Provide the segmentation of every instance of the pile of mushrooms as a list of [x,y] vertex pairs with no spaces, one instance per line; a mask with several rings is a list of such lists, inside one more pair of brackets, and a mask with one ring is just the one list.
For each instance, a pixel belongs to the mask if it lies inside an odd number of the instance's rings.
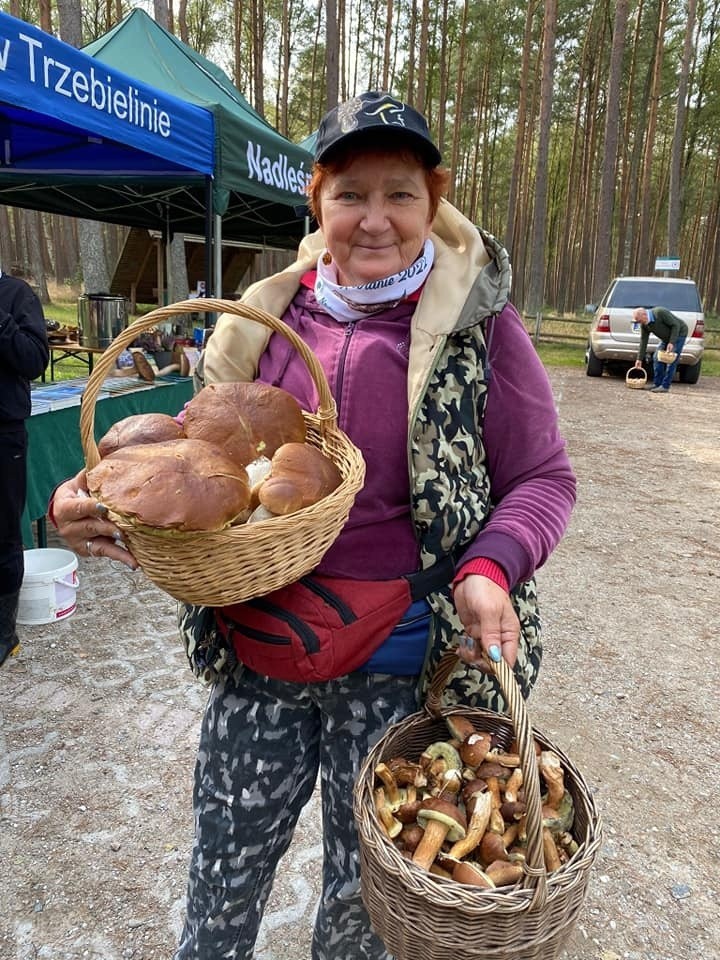
[[[527,837],[522,768],[513,744],[508,751],[501,750],[493,733],[476,730],[471,721],[459,714],[445,717],[451,738],[430,744],[416,762],[401,756],[375,766],[374,800],[377,817],[385,833],[404,857],[433,874],[488,889],[516,884],[523,877]],[[571,833],[574,817],[573,800],[564,783],[564,771],[557,753],[543,748],[535,742],[538,769],[541,777],[543,851],[546,870],[551,873],[567,861],[579,848]]]

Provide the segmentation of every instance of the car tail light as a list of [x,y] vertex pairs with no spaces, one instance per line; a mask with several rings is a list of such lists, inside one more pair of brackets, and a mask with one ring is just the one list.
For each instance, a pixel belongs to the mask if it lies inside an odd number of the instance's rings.
[[691,338],[704,338],[704,331],[705,323],[704,318],[697,320]]
[[610,332],[611,328],[610,323],[610,318],[609,314],[604,314],[599,317],[598,322],[596,329],[599,332]]

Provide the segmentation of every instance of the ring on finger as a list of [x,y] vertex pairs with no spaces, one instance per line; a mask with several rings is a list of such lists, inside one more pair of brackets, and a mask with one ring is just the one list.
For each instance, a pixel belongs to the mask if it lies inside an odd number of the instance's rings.
[[91,540],[87,540],[85,545],[88,556],[90,557],[94,556],[92,546],[93,548],[93,541]]

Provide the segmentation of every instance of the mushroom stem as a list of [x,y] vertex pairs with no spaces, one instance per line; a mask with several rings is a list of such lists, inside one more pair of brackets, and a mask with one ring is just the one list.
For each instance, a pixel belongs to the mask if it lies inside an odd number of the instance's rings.
[[565,793],[564,778],[564,773],[559,756],[553,751],[546,750],[541,752],[538,761],[538,768],[547,786],[547,804],[557,809],[561,802]]
[[398,802],[398,784],[391,770],[386,764],[381,762],[376,767],[374,771],[376,777],[381,780],[384,785],[388,801],[392,804]]
[[477,847],[485,834],[490,818],[492,803],[492,798],[489,793],[485,792],[476,796],[474,809],[468,826],[468,830],[465,837],[455,843],[449,852],[449,856],[460,860]]
[[429,819],[425,828],[424,834],[413,855],[413,862],[427,870],[429,869],[442,845],[447,834],[448,829],[447,825],[437,820]]
[[523,774],[521,768],[517,766],[507,781],[505,787],[505,802],[516,802],[518,799],[518,792],[522,786],[523,782]]
[[552,872],[561,866],[561,860],[553,837],[551,833],[547,828],[543,828],[542,838],[543,840],[543,852],[546,870]]

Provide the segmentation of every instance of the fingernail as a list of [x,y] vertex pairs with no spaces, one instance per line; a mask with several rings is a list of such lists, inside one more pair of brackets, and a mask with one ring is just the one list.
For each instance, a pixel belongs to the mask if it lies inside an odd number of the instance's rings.
[[498,662],[502,659],[501,652],[500,648],[496,645],[491,645],[488,652],[490,657],[493,662]]

